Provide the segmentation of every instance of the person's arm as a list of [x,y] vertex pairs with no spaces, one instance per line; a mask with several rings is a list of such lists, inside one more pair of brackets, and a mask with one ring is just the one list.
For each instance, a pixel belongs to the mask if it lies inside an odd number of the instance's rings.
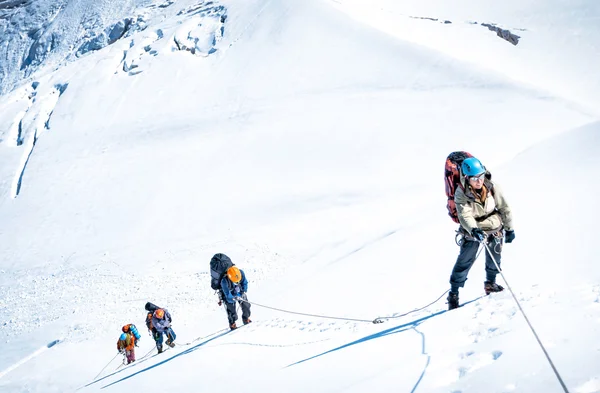
[[245,274],[243,270],[240,270],[242,277],[241,284],[242,290],[244,293],[247,292],[248,288],[248,282],[246,278]]
[[226,302],[230,304],[234,303],[234,301],[228,286],[227,279],[225,276],[221,281],[221,285],[222,291],[224,295],[225,299]]
[[461,188],[457,188],[454,198],[457,210],[457,213],[461,226],[471,234],[473,229],[478,227],[477,223],[473,215],[472,207],[472,203],[466,196]]
[[505,230],[510,231],[514,231],[513,225],[512,214],[511,209],[509,205],[504,196],[502,189],[498,185],[494,183],[494,191],[493,193],[496,204],[496,207],[499,212],[500,213]]

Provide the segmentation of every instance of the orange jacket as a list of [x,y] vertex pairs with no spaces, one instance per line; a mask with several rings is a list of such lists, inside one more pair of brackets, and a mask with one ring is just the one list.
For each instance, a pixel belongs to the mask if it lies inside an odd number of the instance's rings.
[[129,333],[127,333],[127,339],[125,340],[121,340],[119,339],[117,343],[117,348],[119,351],[123,349],[127,350],[128,351],[132,351],[134,348],[136,340],[133,334]]

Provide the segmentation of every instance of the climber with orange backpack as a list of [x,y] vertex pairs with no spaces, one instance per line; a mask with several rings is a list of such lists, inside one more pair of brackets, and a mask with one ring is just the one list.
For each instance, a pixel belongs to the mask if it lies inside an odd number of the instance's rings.
[[445,179],[448,213],[453,221],[460,224],[456,238],[460,251],[451,274],[450,281],[451,288],[448,297],[448,308],[451,310],[459,307],[458,289],[463,287],[470,269],[477,258],[480,243],[484,243],[489,246],[485,265],[486,277],[484,284],[484,290],[487,295],[493,292],[501,292],[504,288],[495,282],[496,276],[499,272],[494,261],[500,266],[503,241],[510,244],[515,238],[511,210],[498,184],[492,181],[491,173],[483,166],[479,160],[468,153],[460,151],[451,153],[446,160],[445,171]]
[[172,319],[171,315],[167,309],[159,307],[150,302],[146,302],[145,308],[147,312],[146,321],[146,325],[149,331],[155,340],[158,353],[163,353],[163,334],[167,336],[167,339],[165,343],[171,347],[175,346],[176,335],[171,326]]

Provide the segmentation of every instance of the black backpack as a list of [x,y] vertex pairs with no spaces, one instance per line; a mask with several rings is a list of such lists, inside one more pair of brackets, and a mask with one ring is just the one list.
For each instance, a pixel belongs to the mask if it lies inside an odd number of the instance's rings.
[[150,302],[146,302],[145,308],[147,312],[146,320],[145,322],[148,329],[152,329],[152,316],[155,311],[160,308],[160,307]]
[[234,265],[229,257],[224,254],[218,253],[213,256],[210,262],[211,278],[211,285],[212,289],[217,290],[221,288],[221,281],[228,269]]

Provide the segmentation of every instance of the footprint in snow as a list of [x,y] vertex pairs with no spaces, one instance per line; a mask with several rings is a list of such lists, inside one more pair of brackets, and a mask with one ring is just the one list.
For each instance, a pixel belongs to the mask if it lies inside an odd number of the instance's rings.
[[575,388],[574,391],[576,393],[596,393],[600,392],[600,377],[594,377],[583,384]]
[[468,357],[464,358],[462,362],[467,364],[461,366],[457,369],[458,375],[458,379],[462,378],[468,374],[476,370],[484,367],[491,364],[502,356],[502,351],[494,351],[490,353],[480,353],[469,355]]

